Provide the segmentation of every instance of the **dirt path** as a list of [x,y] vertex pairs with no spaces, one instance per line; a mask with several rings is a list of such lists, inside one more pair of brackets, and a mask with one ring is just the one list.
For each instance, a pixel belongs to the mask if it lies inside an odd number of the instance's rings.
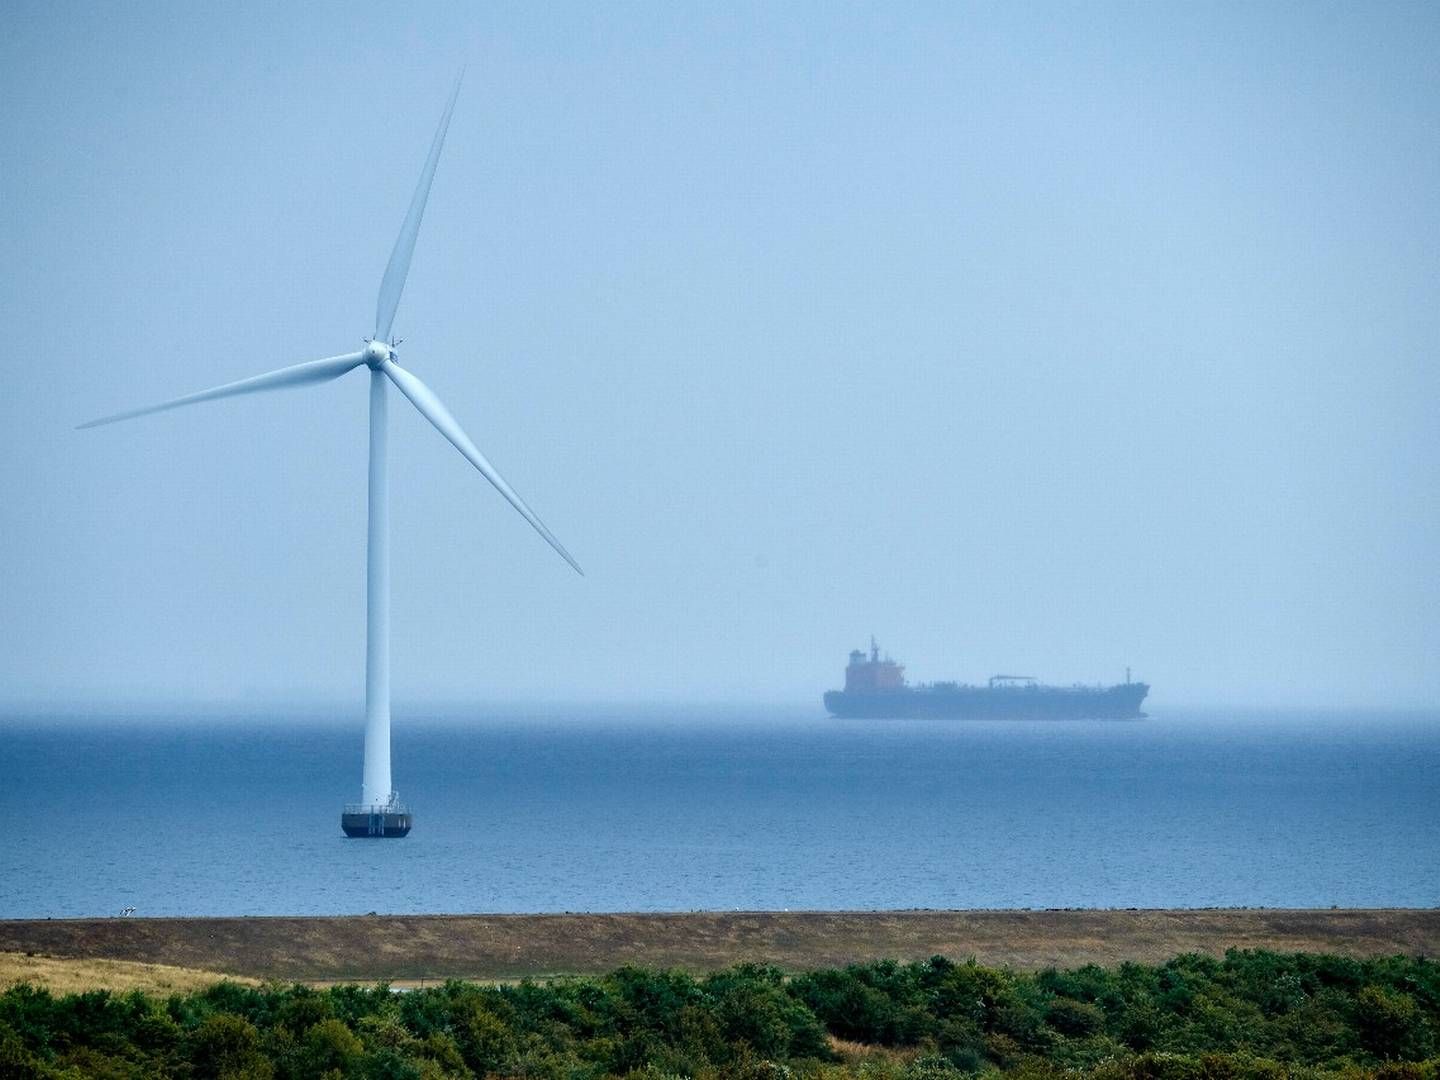
[[0,951],[171,965],[257,977],[304,980],[410,980],[464,977],[487,979],[607,971],[625,964],[707,970],[742,961],[765,961],[794,971],[876,958],[916,959],[938,954],[1027,969],[1129,960],[1153,962],[1184,952],[1222,953],[1229,947],[1324,952],[1358,956],[1390,954],[1440,955],[1440,909],[1328,910],[1243,910],[797,912],[573,915],[504,915],[22,920],[0,921]]

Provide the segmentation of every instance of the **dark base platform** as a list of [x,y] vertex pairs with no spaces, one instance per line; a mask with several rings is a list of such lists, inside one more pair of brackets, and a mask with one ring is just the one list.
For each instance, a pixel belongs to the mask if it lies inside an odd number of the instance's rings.
[[405,809],[392,809],[376,808],[369,811],[348,809],[342,814],[341,827],[347,837],[400,838],[408,835],[413,823],[411,813]]

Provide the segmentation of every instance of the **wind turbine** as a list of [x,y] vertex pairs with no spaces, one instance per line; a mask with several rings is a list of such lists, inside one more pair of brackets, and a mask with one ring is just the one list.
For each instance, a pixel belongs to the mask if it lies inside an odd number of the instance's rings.
[[398,365],[397,340],[390,337],[436,168],[464,74],[462,70],[450,95],[379,288],[374,329],[362,351],[297,364],[156,404],[100,418],[78,426],[89,428],[210,400],[328,382],[364,365],[370,369],[368,495],[366,717],[361,803],[347,805],[342,815],[342,829],[350,836],[405,836],[413,819],[393,788],[391,770],[389,628],[389,587],[387,443],[388,383],[393,383],[402,394],[500,493],[572,568],[583,575],[581,568],[527,504],[484,457],[438,397],[418,377]]

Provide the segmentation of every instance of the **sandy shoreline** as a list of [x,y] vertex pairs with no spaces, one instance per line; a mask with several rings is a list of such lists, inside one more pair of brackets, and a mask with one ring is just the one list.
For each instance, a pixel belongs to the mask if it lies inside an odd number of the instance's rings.
[[462,977],[485,979],[607,971],[625,964],[708,970],[743,961],[762,961],[797,970],[878,958],[915,959],[937,954],[1024,969],[1127,961],[1159,961],[1185,951],[1220,955],[1231,947],[1336,953],[1351,956],[1440,954],[1440,909],[1217,909],[1209,910],[1135,910],[621,913],[613,914],[360,916],[0,920],[0,951],[171,965],[254,977],[302,980],[411,980]]

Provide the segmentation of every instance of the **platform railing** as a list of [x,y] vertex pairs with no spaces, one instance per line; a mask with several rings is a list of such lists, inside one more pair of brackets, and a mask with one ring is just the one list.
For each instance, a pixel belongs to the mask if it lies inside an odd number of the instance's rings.
[[382,804],[351,803],[344,806],[343,813],[350,815],[387,814],[392,815],[410,813],[409,808],[397,800]]

